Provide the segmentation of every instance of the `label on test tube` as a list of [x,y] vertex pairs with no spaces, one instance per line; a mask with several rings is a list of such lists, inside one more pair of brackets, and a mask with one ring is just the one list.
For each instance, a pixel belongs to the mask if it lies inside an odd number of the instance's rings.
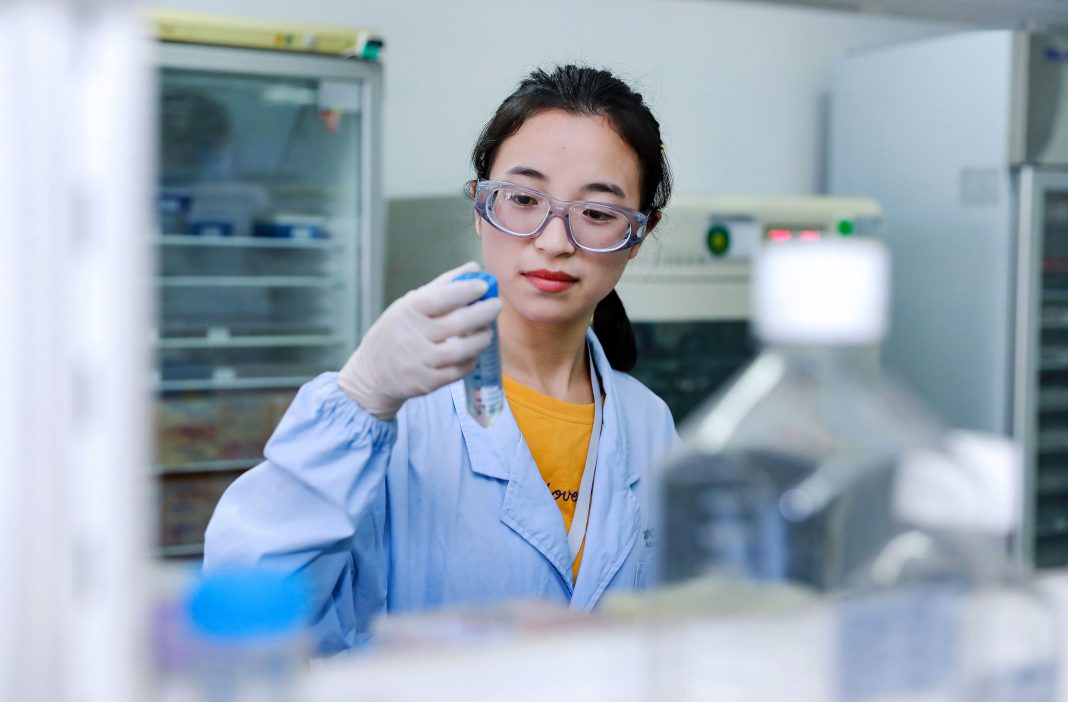
[[[492,338],[489,346],[479,355],[473,372],[464,379],[466,401],[468,413],[484,427],[488,427],[503,411],[504,397],[502,382],[498,332],[495,320],[490,326]],[[487,291],[479,300],[498,297],[497,281],[493,275],[485,272],[463,273],[454,278],[452,282],[468,279],[478,279],[486,281],[488,285]]]

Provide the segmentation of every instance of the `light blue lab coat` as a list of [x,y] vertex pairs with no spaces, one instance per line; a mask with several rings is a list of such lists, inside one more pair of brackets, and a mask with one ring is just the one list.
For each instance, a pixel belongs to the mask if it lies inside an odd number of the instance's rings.
[[607,590],[628,590],[647,586],[653,566],[655,476],[664,455],[677,438],[671,414],[664,402],[631,376],[611,369],[592,331],[589,336],[605,397],[603,425],[582,562],[575,584],[563,519],[508,408],[487,430],[468,416],[462,380],[406,402],[394,422],[375,418],[338,390],[335,373],[324,373],[302,387],[265,448],[266,461],[239,477],[223,495],[206,532],[205,567],[260,565],[302,573],[311,586],[314,603],[314,634],[321,654],[367,643],[372,619],[380,613],[535,597],[591,611]]

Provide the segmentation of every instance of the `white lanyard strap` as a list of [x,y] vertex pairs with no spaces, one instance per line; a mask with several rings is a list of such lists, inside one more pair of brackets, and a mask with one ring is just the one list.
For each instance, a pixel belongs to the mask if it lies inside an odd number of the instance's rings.
[[574,515],[568,533],[568,541],[572,564],[577,558],[587,530],[596,465],[597,452],[602,421],[602,409],[601,388],[592,353],[588,348],[589,358],[590,376],[594,400],[594,418],[586,460],[580,484]]

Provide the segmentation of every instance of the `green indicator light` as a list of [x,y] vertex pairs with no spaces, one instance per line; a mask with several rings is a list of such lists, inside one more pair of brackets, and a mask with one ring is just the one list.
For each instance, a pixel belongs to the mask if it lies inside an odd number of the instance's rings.
[[722,226],[717,225],[710,228],[707,233],[706,242],[708,249],[714,256],[719,257],[723,256],[730,249],[730,234],[727,228]]
[[843,236],[851,236],[854,232],[854,224],[852,220],[843,219],[838,222],[837,230]]

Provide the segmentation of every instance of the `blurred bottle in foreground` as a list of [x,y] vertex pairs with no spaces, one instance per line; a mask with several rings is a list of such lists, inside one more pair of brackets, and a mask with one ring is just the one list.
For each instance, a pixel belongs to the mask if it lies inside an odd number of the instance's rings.
[[840,604],[840,685],[844,699],[868,699],[881,690],[900,688],[902,679],[918,690],[941,685],[950,692],[945,698],[965,702],[1052,702],[1057,699],[1058,632],[1054,603],[1005,554],[1019,519],[1022,454],[1016,444],[1000,436],[953,430],[946,435],[941,451],[913,450],[900,462],[890,499],[903,527],[882,549]]
[[[1051,700],[1056,643],[1044,603],[1017,575],[1009,558],[1007,534],[1015,525],[967,518],[991,508],[975,485],[985,480],[975,444],[962,439],[879,371],[878,350],[887,326],[889,265],[884,248],[872,239],[767,245],[754,268],[753,330],[764,351],[720,394],[699,409],[681,429],[682,446],[669,462],[661,489],[661,581],[670,584],[704,579],[791,587],[835,600],[837,696],[842,700],[933,699],[1002,700]],[[977,665],[997,660],[1005,663],[999,675],[980,680]],[[937,508],[953,499],[960,503],[956,517]],[[1014,483],[1019,477],[1002,467],[990,470]],[[1000,616],[1012,611],[1011,626]],[[1010,639],[1020,644],[1010,655]]]
[[251,569],[215,571],[201,576],[182,598],[160,608],[156,623],[158,699],[162,702],[295,702],[298,676],[310,655],[310,647],[306,630],[306,593],[299,579],[271,571]]

